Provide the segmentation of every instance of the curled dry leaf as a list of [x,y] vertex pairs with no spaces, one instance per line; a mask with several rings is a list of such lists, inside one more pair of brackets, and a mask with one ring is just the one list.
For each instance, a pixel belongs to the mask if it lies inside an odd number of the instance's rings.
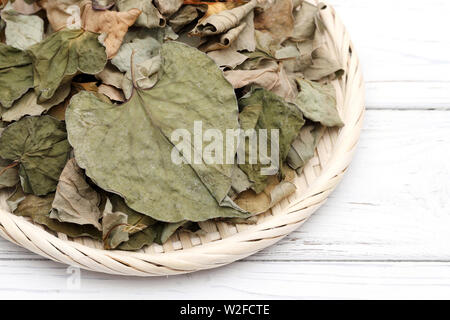
[[213,39],[206,43],[200,47],[199,46],[199,50],[206,52],[228,48],[230,47],[233,42],[237,39],[245,28],[246,28],[247,24],[244,22],[237,27],[231,29],[224,34],[220,36],[216,39]]
[[121,45],[124,37],[127,32],[128,28],[132,26],[138,18],[142,11],[138,9],[133,9],[123,12],[118,12],[106,10],[104,11],[97,11],[93,9],[91,4],[88,3],[84,8],[82,15],[82,26],[84,30],[103,34],[107,34],[102,43],[105,45],[108,58],[114,57]]
[[204,19],[201,20],[192,32],[192,35],[196,35],[201,36],[219,34],[223,33],[233,28],[238,26],[243,19],[255,8],[257,4],[257,0],[251,0],[251,1],[241,6],[239,6],[229,10],[220,11],[219,13],[208,16]]
[[99,208],[100,200],[99,194],[86,182],[84,172],[76,163],[75,159],[71,159],[67,163],[59,179],[54,200],[52,206],[53,209],[49,217],[55,219],[61,222],[66,222],[81,225],[91,225],[102,231],[100,223],[101,213]]

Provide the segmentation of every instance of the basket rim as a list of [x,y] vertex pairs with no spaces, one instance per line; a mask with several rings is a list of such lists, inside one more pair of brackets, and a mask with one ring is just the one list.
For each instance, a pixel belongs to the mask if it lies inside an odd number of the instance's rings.
[[345,125],[339,132],[330,161],[321,173],[305,192],[282,209],[282,212],[233,235],[218,240],[181,250],[159,253],[149,253],[122,251],[112,251],[95,248],[76,242],[61,239],[24,219],[4,210],[0,209],[0,236],[39,255],[54,261],[93,271],[122,275],[143,276],[165,276],[192,272],[219,267],[251,255],[277,242],[299,227],[323,204],[342,178],[349,165],[361,131],[364,112],[364,84],[360,64],[347,31],[331,6],[321,13],[329,32],[329,40],[336,51],[337,56],[341,57],[347,64],[346,74],[342,82],[343,99],[346,112]]

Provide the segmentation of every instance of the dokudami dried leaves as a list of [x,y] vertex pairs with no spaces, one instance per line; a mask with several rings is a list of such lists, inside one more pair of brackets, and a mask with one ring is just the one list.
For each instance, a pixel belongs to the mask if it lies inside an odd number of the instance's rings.
[[[240,164],[240,168],[245,172],[252,183],[252,189],[257,193],[261,193],[267,186],[270,174],[263,172],[263,168],[273,168],[272,175],[276,175],[281,168],[288,154],[291,144],[304,124],[302,112],[295,105],[285,102],[282,98],[271,92],[261,88],[257,88],[239,100],[239,105],[242,110],[240,115],[241,119],[241,125],[244,130],[251,129],[257,129],[256,131],[266,130],[268,139],[267,152],[266,158],[271,156],[274,146],[279,157],[277,163],[271,162],[267,164],[261,163],[266,159],[261,159],[261,153],[257,162],[253,164],[249,161],[251,150],[251,142],[247,142],[245,147],[246,159],[245,164]],[[273,141],[271,131],[276,130],[278,137],[277,141]],[[262,138],[258,135],[258,140]]]
[[303,79],[297,79],[297,82],[300,88],[300,91],[296,99],[296,103],[299,108],[307,118],[315,122],[318,122],[327,127],[343,126],[344,124],[341,119],[336,105],[335,90],[331,84],[323,84]]
[[[217,217],[245,216],[234,208],[219,205],[227,201],[227,195],[231,187],[232,165],[222,164],[207,165],[203,162],[191,165],[185,164],[176,164],[171,160],[174,142],[170,140],[172,132],[179,128],[183,128],[189,132],[194,131],[194,121],[203,121],[206,130],[210,128],[218,129],[225,133],[226,129],[238,129],[238,108],[234,91],[214,62],[204,54],[193,48],[174,42],[170,42],[163,45],[161,53],[163,60],[162,70],[163,74],[156,86],[147,91],[137,89],[129,101],[120,108],[102,101],[90,93],[82,92],[72,98],[72,102],[66,113],[66,118],[70,142],[74,148],[77,161],[91,179],[102,188],[123,196],[131,208],[161,221],[176,222],[185,220],[194,221],[201,221]],[[203,90],[214,83],[214,95]],[[199,150],[193,150],[194,156]]]
[[[262,214],[297,191],[296,176],[306,167],[327,127],[341,127],[343,123],[337,108],[336,95],[330,82],[343,74],[342,66],[326,42],[328,32],[322,20],[322,13],[327,7],[300,0],[236,0],[214,2],[191,0],[42,0],[38,1],[16,0],[1,2],[0,43],[0,190],[16,190],[7,200],[11,211],[51,230],[72,237],[89,237],[103,242],[104,248],[114,250],[139,250],[154,243],[165,244],[177,231],[201,235],[211,219],[233,223],[255,224]],[[251,133],[244,143],[228,145],[227,134],[241,129]],[[255,144],[263,143],[266,135],[266,151],[258,150],[254,158]],[[195,140],[200,132],[203,140]]]
[[21,50],[24,50],[33,45],[42,41],[44,34],[44,21],[39,17],[35,15],[27,16],[29,15],[22,14],[16,11],[11,3],[8,4],[1,12],[0,16],[6,23],[5,34],[6,44]]
[[116,4],[119,11],[124,12],[128,11],[132,9],[140,9],[141,13],[135,22],[136,27],[137,26],[149,28],[162,27],[166,26],[166,20],[154,5],[151,1],[139,0],[117,0]]
[[33,64],[34,84],[35,91],[38,96],[38,102],[44,102],[49,100],[70,81],[73,77],[79,73],[90,74],[94,75],[102,71],[106,65],[107,59],[105,48],[98,42],[98,34],[87,31],[65,29],[54,33],[43,41],[33,46],[28,50]]
[[251,1],[241,6],[228,10],[222,11],[216,14],[211,15],[199,23],[192,32],[193,35],[211,35],[220,34],[238,26],[243,19],[257,6],[257,0],[251,0]]
[[51,218],[63,222],[74,223],[80,225],[91,225],[102,231],[101,225],[99,221],[102,215],[99,208],[101,199],[99,194],[87,183],[84,173],[77,165],[75,159],[71,159],[67,163],[60,176],[52,206]]
[[4,108],[10,108],[14,102],[26,93],[29,89],[33,87],[33,72],[32,61],[30,57],[26,52],[4,44],[0,42],[0,105]]
[[24,193],[21,187],[19,185],[13,194],[7,199],[7,203],[13,213],[19,216],[28,217],[32,219],[36,223],[45,226],[52,231],[66,234],[67,236],[75,238],[80,237],[89,237],[97,240],[101,240],[101,234],[95,227],[87,225],[85,226],[69,223],[63,223],[49,217],[49,215],[52,208],[52,203],[54,199],[54,193],[52,193],[42,197]]
[[17,162],[19,169],[19,174],[23,190],[27,193],[31,193],[38,196],[46,195],[55,191],[59,178],[68,158],[70,146],[67,140],[67,134],[63,123],[49,116],[44,116],[40,117],[27,117],[8,126],[2,133],[0,137],[0,158]]

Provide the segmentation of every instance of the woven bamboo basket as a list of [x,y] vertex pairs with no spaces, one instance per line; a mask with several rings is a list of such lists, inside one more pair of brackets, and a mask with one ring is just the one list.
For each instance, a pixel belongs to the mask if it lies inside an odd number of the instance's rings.
[[260,215],[256,225],[235,225],[222,222],[205,222],[202,227],[209,232],[201,236],[180,232],[176,234],[163,246],[154,244],[137,252],[113,251],[102,250],[102,243],[85,238],[71,239],[63,234],[57,234],[50,232],[41,226],[35,225],[28,220],[10,213],[6,204],[7,192],[0,193],[0,236],[35,253],[55,261],[89,270],[113,274],[139,276],[157,276],[181,274],[219,267],[251,255],[275,243],[303,224],[324,202],[342,178],[348,167],[360,134],[364,111],[364,87],[360,64],[346,30],[333,8],[329,7],[321,13],[328,30],[326,45],[331,54],[334,54],[344,67],[346,74],[342,79],[333,81],[337,94],[338,108],[346,125],[341,129],[328,129],[317,147],[315,157],[310,161],[301,175],[296,177],[294,182],[297,187],[296,193],[275,206],[270,212]]

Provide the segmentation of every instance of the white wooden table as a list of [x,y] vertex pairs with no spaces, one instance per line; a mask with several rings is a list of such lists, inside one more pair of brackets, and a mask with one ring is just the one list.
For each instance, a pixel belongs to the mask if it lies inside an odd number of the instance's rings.
[[348,27],[364,66],[367,89],[367,114],[359,146],[347,176],[325,205],[300,229],[276,245],[245,260],[220,269],[169,278],[126,278],[82,271],[80,286],[73,285],[72,278],[68,276],[66,266],[51,262],[0,239],[0,298],[150,298],[169,299],[220,298],[224,299],[303,298],[450,298],[450,35],[450,2],[446,0],[330,0]]

